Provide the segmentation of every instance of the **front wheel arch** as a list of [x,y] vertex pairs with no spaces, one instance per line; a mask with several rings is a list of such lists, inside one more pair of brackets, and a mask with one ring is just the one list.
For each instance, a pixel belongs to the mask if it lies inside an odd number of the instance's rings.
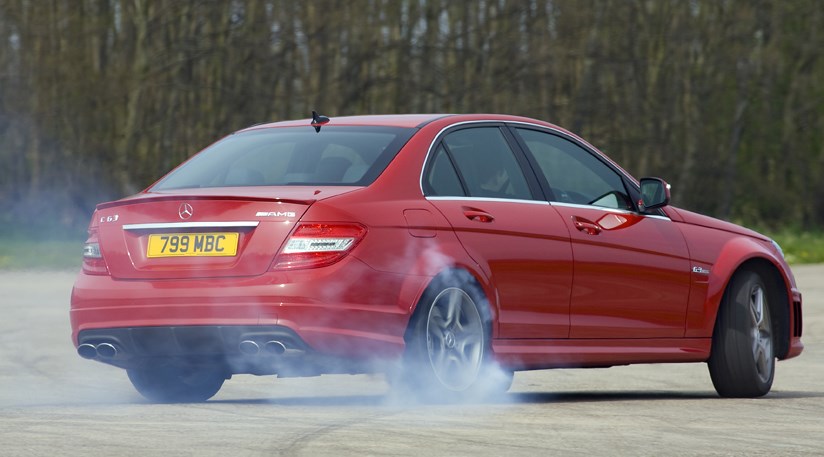
[[[771,262],[764,258],[752,258],[739,265],[729,277],[725,286],[725,292],[729,287],[735,275],[743,271],[751,271],[758,274],[764,281],[767,288],[768,300],[772,322],[776,357],[780,360],[785,358],[790,348],[790,305],[789,290],[785,280],[777,267]],[[716,310],[715,322],[717,323],[721,303]]]
[[[776,359],[786,352],[786,347],[782,347],[782,312],[788,316],[789,311],[786,305],[786,289],[770,270],[756,263],[751,263],[736,270],[726,286],[723,298],[718,309],[713,333],[711,355],[707,362],[714,387],[722,397],[756,397],[764,395],[770,391],[774,378]],[[785,297],[782,305],[781,296]]]

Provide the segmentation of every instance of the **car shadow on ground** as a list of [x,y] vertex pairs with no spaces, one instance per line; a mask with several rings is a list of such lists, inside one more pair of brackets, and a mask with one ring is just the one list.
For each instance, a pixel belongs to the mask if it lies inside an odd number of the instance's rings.
[[[436,405],[487,405],[577,403],[644,401],[686,401],[707,400],[720,401],[724,400],[713,391],[687,392],[659,391],[582,391],[580,392],[516,392],[481,398],[460,399],[454,398],[444,398],[426,401],[392,392],[381,395],[332,395],[247,399],[209,400],[210,404],[276,405],[287,406],[318,407],[384,406],[395,407]],[[824,392],[782,391],[775,391],[766,396],[750,400],[767,402],[791,399],[816,398],[824,398]]]
[[[511,393],[507,395],[508,400],[520,403],[563,403],[627,401],[698,400],[708,399],[717,400],[724,400],[712,390],[698,392],[694,391],[598,391],[564,392],[560,393],[544,392]],[[808,392],[774,391],[768,395],[750,400],[759,401],[772,401],[784,399],[807,398],[824,398],[824,392]]]

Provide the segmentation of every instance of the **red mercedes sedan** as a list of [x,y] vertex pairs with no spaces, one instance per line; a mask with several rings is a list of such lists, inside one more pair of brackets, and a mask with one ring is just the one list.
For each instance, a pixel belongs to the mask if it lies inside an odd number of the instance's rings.
[[739,226],[668,205],[670,187],[658,177],[637,180],[581,138],[548,122],[506,115],[398,115],[327,118],[313,113],[312,119],[258,125],[236,132],[200,152],[138,195],[98,205],[90,223],[81,270],[71,296],[72,339],[80,356],[125,369],[135,388],[148,399],[162,402],[207,400],[234,374],[291,376],[388,371],[393,384],[416,388],[418,393],[462,396],[484,389],[508,390],[514,371],[570,367],[604,367],[639,363],[707,362],[716,392],[725,397],[758,397],[770,392],[776,362],[802,353],[802,298],[779,246],[769,238]]

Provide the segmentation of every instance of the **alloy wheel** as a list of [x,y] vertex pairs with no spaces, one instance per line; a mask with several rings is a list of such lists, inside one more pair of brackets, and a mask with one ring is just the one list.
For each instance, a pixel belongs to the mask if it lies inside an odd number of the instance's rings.
[[765,292],[759,284],[753,286],[750,292],[749,305],[752,327],[752,352],[759,378],[765,383],[770,377],[772,368],[771,361],[773,357],[772,339],[769,310],[767,304],[765,296]]
[[482,320],[476,305],[469,295],[461,289],[452,287],[444,290],[435,299],[428,315],[426,330],[426,344],[429,360],[435,375],[444,387],[454,391],[463,391],[472,385],[477,379],[484,358],[484,330]]

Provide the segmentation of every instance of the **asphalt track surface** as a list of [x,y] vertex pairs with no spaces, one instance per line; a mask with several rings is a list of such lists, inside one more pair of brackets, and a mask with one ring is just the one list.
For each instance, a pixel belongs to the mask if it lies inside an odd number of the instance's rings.
[[794,267],[804,298],[804,352],[799,358],[779,363],[772,393],[761,399],[721,399],[715,394],[705,364],[645,365],[585,370],[555,370],[517,373],[511,392],[494,399],[462,404],[423,404],[392,392],[381,376],[323,376],[314,378],[280,379],[273,377],[236,376],[225,384],[220,393],[207,403],[165,405],[148,403],[133,390],[124,371],[77,357],[69,338],[68,303],[74,272],[0,273],[0,456],[150,456],[407,455],[411,456],[662,455],[742,455],[751,456],[824,455],[824,265]]

